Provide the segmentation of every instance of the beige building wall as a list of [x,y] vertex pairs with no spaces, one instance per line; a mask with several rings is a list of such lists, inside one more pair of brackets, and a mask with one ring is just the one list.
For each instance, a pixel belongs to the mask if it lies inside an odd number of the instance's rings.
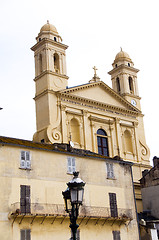
[[[15,139],[5,138],[1,138],[0,155],[0,179],[1,195],[0,199],[1,203],[0,210],[0,238],[6,240],[16,240],[20,239],[20,231],[23,229],[31,229],[31,240],[66,239],[70,239],[69,219],[64,210],[64,203],[62,193],[66,188],[66,183],[72,179],[72,174],[68,173],[67,165],[68,157],[75,158],[76,166],[76,171],[80,171],[80,176],[86,183],[85,188],[83,205],[80,209],[80,213],[78,221],[79,225],[81,239],[107,239],[113,240],[113,235],[112,231],[120,231],[121,239],[125,240],[130,239],[138,239],[138,231],[135,206],[131,173],[131,164],[125,162],[121,160],[116,160],[100,157],[94,154],[91,155],[86,152],[75,153],[75,151],[69,152],[57,145],[52,145],[36,144],[32,142]],[[31,212],[26,214],[21,213],[20,200],[20,185],[30,186],[30,190]],[[109,193],[115,193],[117,201],[118,217],[111,217],[109,197]],[[30,153],[31,165],[29,169],[23,169],[21,166],[21,151],[26,151]],[[113,164],[114,174],[112,178],[108,177],[107,172],[107,163]]]

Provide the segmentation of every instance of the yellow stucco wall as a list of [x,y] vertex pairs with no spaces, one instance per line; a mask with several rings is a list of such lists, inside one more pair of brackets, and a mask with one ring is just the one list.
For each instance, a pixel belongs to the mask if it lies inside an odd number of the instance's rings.
[[[69,222],[68,216],[64,218],[61,211],[65,214],[62,193],[66,188],[66,183],[73,177],[67,171],[67,157],[71,156],[75,157],[76,164],[76,168],[80,173],[80,177],[86,182],[83,205],[83,209],[91,209],[84,219],[81,214],[78,221],[80,224],[80,233],[81,239],[108,239],[113,240],[112,231],[120,231],[122,239],[134,239],[138,239],[138,232],[133,194],[133,189],[130,168],[129,166],[112,160],[108,160],[101,158],[90,157],[74,155],[69,153],[56,153],[56,151],[51,152],[38,149],[29,149],[22,147],[0,145],[0,188],[2,193],[0,197],[0,238],[7,240],[16,240],[20,239],[20,229],[31,229],[31,240],[58,239],[69,239],[70,235]],[[29,185],[31,189],[31,214],[24,217],[21,215],[10,215],[19,207],[20,197],[20,185]],[[109,192],[116,193],[117,199],[118,213],[125,212],[130,213],[132,219],[127,221],[123,225],[122,220],[113,221],[115,220],[110,218]],[[21,150],[25,150],[30,151],[31,157],[31,170],[20,169],[20,154]],[[115,179],[108,179],[107,176],[106,162],[113,161]],[[48,214],[57,214],[59,210],[60,215],[55,220],[53,215],[48,216]],[[89,219],[89,215],[98,216]],[[40,214],[34,218],[35,214],[40,212]],[[54,208],[58,206],[60,209]]]

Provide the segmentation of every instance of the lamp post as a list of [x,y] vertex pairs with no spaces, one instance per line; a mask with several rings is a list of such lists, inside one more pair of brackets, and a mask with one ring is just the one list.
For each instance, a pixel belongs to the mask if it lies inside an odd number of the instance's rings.
[[76,240],[76,237],[77,229],[79,226],[76,222],[79,212],[79,206],[82,205],[84,190],[85,182],[78,177],[79,173],[80,172],[74,172],[73,174],[74,176],[72,180],[67,183],[68,188],[63,192],[62,192],[65,203],[65,210],[68,214],[69,212],[70,222],[70,227],[72,231],[73,239],[74,240]]

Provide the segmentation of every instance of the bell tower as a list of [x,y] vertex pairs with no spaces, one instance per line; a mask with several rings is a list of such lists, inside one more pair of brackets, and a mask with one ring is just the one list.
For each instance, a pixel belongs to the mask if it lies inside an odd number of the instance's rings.
[[116,56],[114,61],[112,65],[114,67],[113,68],[109,73],[111,76],[112,84],[112,88],[121,95],[127,100],[134,106],[141,110],[139,93],[138,90],[137,78],[137,74],[139,71],[138,69],[134,68],[134,64],[128,54],[122,50],[122,47],[121,50]]
[[36,89],[36,93],[34,98],[36,106],[36,121],[37,131],[34,135],[34,141],[50,142],[54,142],[52,138],[52,133],[50,132],[56,125],[59,110],[58,107],[58,96],[57,92],[61,90],[66,88],[68,84],[68,79],[66,71],[66,57],[65,50],[69,47],[62,43],[62,39],[57,30],[54,26],[48,22],[41,28],[40,32],[36,38],[37,43],[30,49],[34,51],[35,65],[35,80],[34,78]]

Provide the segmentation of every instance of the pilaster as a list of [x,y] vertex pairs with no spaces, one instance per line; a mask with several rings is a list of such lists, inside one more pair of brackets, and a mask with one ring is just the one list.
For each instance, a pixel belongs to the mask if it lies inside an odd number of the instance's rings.
[[121,119],[117,118],[115,120],[116,132],[117,146],[117,151],[119,156],[121,157],[122,153],[122,146],[121,135],[120,120]]

